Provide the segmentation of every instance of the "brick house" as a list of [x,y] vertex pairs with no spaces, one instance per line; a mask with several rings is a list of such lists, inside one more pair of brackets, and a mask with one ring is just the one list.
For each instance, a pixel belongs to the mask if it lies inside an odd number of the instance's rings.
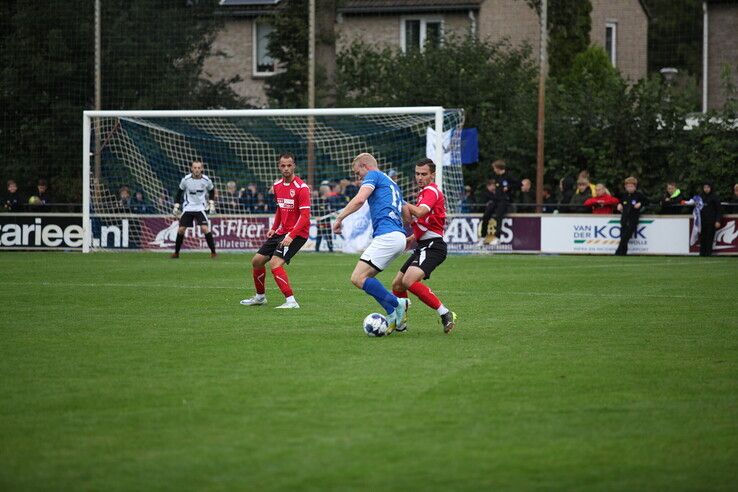
[[[422,46],[426,41],[435,42],[448,33],[462,34],[471,33],[481,39],[500,40],[507,38],[513,45],[528,43],[537,51],[540,41],[538,14],[521,0],[347,0],[338,7],[336,22],[337,50],[359,39],[371,44],[393,46],[404,50],[411,46]],[[243,80],[233,86],[237,93],[251,98],[254,105],[265,105],[264,82],[274,71],[274,63],[266,54],[267,35],[270,31],[268,17],[278,6],[281,0],[221,0],[218,14],[224,16],[224,26],[215,39],[212,50],[214,55],[206,61],[205,71],[214,78],[230,78],[238,74]],[[647,74],[647,52],[648,14],[641,0],[591,0],[592,8],[591,41],[604,47],[614,64],[627,79],[636,80]]]
[[726,93],[723,80],[723,73],[727,69],[734,84],[738,84],[738,22],[738,0],[707,0],[704,4],[706,11],[706,23],[707,39],[706,62],[707,68],[706,73],[707,85],[702,89],[706,91],[706,101],[708,109],[716,109],[722,107],[726,101]]

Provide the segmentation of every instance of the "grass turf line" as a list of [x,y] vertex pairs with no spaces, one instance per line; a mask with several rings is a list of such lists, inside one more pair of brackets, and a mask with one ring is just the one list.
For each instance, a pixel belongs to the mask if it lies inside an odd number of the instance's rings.
[[[302,310],[273,310],[284,299],[267,275],[268,307],[248,308],[237,303],[254,293],[246,255],[225,255],[213,262],[203,254],[185,254],[176,262],[158,254],[105,254],[13,253],[1,255],[3,311],[0,324],[0,489],[210,490],[441,489],[731,489],[738,479],[738,261],[728,258],[451,256],[427,283],[460,318],[457,330],[444,336],[436,313],[413,298],[409,332],[380,339],[367,338],[360,327],[364,315],[382,308],[348,282],[356,256],[300,254],[287,269]],[[388,286],[402,259],[378,277]]]

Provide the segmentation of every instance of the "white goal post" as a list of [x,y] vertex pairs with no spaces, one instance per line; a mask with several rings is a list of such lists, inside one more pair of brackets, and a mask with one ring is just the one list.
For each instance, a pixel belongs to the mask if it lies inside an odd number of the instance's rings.
[[[315,173],[316,183],[336,180],[349,174],[351,157],[365,151],[375,154],[384,170],[400,168],[407,194],[413,185],[410,168],[418,157],[431,157],[436,164],[437,183],[448,194],[453,191],[449,201],[450,211],[454,211],[463,193],[460,163],[460,136],[463,123],[463,110],[446,110],[439,106],[419,107],[299,109],[99,111],[84,111],[83,116],[83,252],[105,247],[92,233],[106,217],[131,215],[137,212],[116,206],[119,188],[130,187],[130,194],[139,189],[151,202],[152,213],[166,214],[171,203],[172,184],[186,174],[190,162],[196,158],[205,160],[207,175],[215,176],[216,190],[224,194],[227,184],[252,180],[263,184],[277,176],[274,156],[285,150],[297,154],[302,162],[320,162],[322,167]],[[231,210],[232,215],[243,212]]]

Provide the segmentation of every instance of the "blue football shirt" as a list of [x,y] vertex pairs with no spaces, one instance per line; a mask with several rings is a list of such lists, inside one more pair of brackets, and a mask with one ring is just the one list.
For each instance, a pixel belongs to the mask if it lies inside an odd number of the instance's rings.
[[405,233],[401,218],[402,214],[401,211],[403,202],[401,190],[395,182],[385,174],[377,170],[373,170],[368,172],[364,178],[361,186],[368,186],[373,188],[373,192],[368,199],[373,230],[373,237],[397,231]]

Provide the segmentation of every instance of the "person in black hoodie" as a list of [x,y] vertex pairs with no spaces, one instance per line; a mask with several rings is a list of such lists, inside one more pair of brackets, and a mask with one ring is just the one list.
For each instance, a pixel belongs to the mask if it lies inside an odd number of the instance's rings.
[[624,180],[625,192],[620,199],[617,210],[621,212],[621,229],[620,242],[615,254],[619,256],[623,256],[627,255],[628,247],[628,243],[635,231],[638,225],[640,214],[647,201],[645,196],[637,190],[637,179],[634,177],[629,177]]
[[700,212],[701,226],[700,237],[700,256],[711,256],[716,229],[720,228],[722,217],[722,213],[720,200],[711,182],[707,181],[703,184],[703,192],[699,194],[703,202],[703,206]]
[[480,236],[485,244],[489,244],[496,243],[496,231],[502,225],[495,220],[493,227],[493,232],[489,234],[489,224],[490,220],[504,201],[504,193],[493,178],[489,178],[486,185],[486,190],[482,193],[480,202],[485,203],[485,209],[480,226]]
[[18,212],[22,209],[25,203],[25,197],[18,191],[18,187],[15,181],[11,179],[7,181],[7,193],[4,197],[2,207],[3,211]]
[[496,227],[494,237],[485,237],[485,244],[497,244],[501,236],[503,219],[507,214],[515,197],[521,188],[521,184],[519,180],[510,174],[506,169],[506,162],[503,160],[495,160],[491,166],[494,173],[492,177],[496,183],[497,187],[495,198],[494,215],[496,223]]
[[568,206],[574,194],[574,189],[575,181],[572,177],[568,176],[561,179],[559,183],[559,188],[561,194],[559,204],[564,206],[559,207],[559,211],[563,213],[569,212],[570,210]]

